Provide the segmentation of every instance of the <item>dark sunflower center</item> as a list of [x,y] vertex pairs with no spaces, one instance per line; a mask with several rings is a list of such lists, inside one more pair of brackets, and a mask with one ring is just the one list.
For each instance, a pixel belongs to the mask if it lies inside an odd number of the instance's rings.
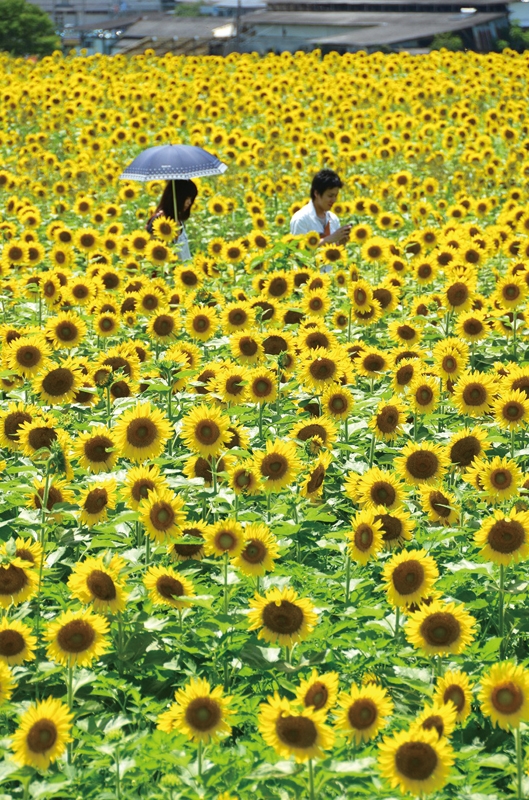
[[329,340],[327,336],[323,333],[319,332],[311,333],[306,337],[305,343],[309,349],[315,349],[321,347],[325,349],[329,347]]
[[399,425],[399,412],[397,408],[391,404],[382,409],[382,411],[377,414],[376,420],[377,426],[381,432],[386,434],[393,433]]
[[288,350],[288,345],[286,340],[282,337],[278,335],[270,335],[264,340],[263,345],[265,352],[270,355],[277,355]]
[[73,323],[69,322],[61,322],[55,329],[55,333],[57,337],[60,341],[69,342],[75,340],[78,334],[78,329]]
[[208,330],[211,324],[209,318],[205,315],[196,315],[193,319],[192,327],[196,332],[202,333]]
[[328,405],[332,412],[339,414],[343,413],[347,409],[348,405],[345,399],[342,395],[337,394],[332,396],[329,400]]
[[381,522],[383,534],[382,535],[383,541],[387,543],[394,542],[398,540],[402,534],[403,528],[402,524],[398,517],[387,514],[384,514],[375,516],[375,520]]
[[521,688],[512,681],[508,681],[495,686],[492,692],[491,701],[495,709],[502,714],[514,714],[520,709],[524,701],[524,696]]
[[524,528],[518,521],[502,519],[495,522],[488,534],[488,543],[492,550],[501,553],[507,554],[515,552],[524,544],[526,537]]
[[9,414],[4,418],[4,434],[9,440],[17,442],[19,439],[18,433],[21,426],[26,422],[31,422],[31,416],[29,413],[21,411],[17,411]]
[[409,560],[398,565],[394,570],[391,577],[394,587],[399,594],[404,596],[417,592],[424,583],[425,575],[424,568],[420,562],[415,560]]
[[290,635],[298,631],[303,623],[304,615],[302,609],[290,601],[282,600],[279,606],[274,602],[268,603],[264,608],[262,614],[263,623],[272,633]]
[[487,401],[487,392],[484,386],[477,382],[471,382],[463,389],[463,399],[467,406],[478,407]]
[[434,393],[430,387],[426,385],[421,385],[416,391],[415,396],[417,403],[421,406],[425,406],[429,405],[432,401],[434,397]]
[[518,298],[520,294],[520,288],[515,284],[507,284],[503,289],[503,294],[504,298],[510,301],[514,300]]
[[319,489],[323,482],[325,475],[325,468],[320,464],[312,471],[311,475],[306,487],[307,493],[310,494],[315,492]]
[[331,379],[336,372],[337,368],[335,363],[330,359],[325,357],[323,358],[319,358],[312,362],[309,368],[310,375],[316,380],[322,381]]
[[158,432],[156,426],[152,420],[147,417],[142,418],[137,418],[130,421],[127,427],[126,436],[128,444],[140,448],[148,447],[156,440]]
[[304,700],[304,705],[313,707],[317,710],[323,708],[327,703],[329,696],[328,690],[324,683],[320,681],[316,681],[309,689],[306,694]]
[[468,318],[463,323],[463,329],[467,335],[474,336],[478,335],[482,332],[484,328],[483,323],[479,319],[475,318]]
[[410,780],[421,781],[425,781],[433,775],[438,763],[438,757],[433,747],[429,744],[425,742],[406,742],[398,748],[395,757],[395,764],[398,771],[405,777]]
[[0,566],[0,595],[15,595],[26,587],[28,582],[28,578],[24,570],[20,567],[11,564],[6,567]]
[[272,481],[282,479],[287,472],[289,465],[287,459],[283,456],[277,453],[272,453],[265,456],[261,465],[261,474],[266,478]]
[[439,466],[439,462],[437,456],[433,452],[426,450],[418,450],[410,455],[407,460],[406,465],[409,472],[413,478],[426,480],[431,478],[437,473]]
[[268,551],[264,543],[257,539],[250,539],[242,553],[242,558],[250,564],[261,564],[266,556]]
[[221,719],[221,708],[215,700],[207,697],[193,699],[187,706],[185,713],[185,720],[192,729],[202,732],[206,732],[216,727]]
[[491,472],[490,477],[490,481],[493,487],[498,490],[505,490],[509,488],[512,482],[512,476],[511,472],[507,469],[498,469]]
[[175,324],[173,318],[168,315],[161,315],[156,318],[153,325],[153,329],[156,334],[160,336],[167,336],[171,334],[174,330]]
[[522,376],[522,377],[515,379],[512,384],[511,388],[514,390],[519,390],[524,392],[529,399],[529,376]]
[[519,403],[515,401],[512,401],[503,406],[502,410],[502,414],[505,419],[509,421],[517,421],[523,418],[524,414],[524,407]]
[[442,369],[448,373],[452,373],[456,371],[457,367],[457,363],[456,359],[452,356],[445,356],[442,360]]
[[22,635],[18,631],[10,629],[6,629],[1,631],[0,632],[0,656],[5,657],[14,657],[21,653],[25,647],[25,641]]
[[239,348],[241,353],[245,356],[250,357],[255,355],[258,349],[258,345],[256,341],[249,337],[242,337],[239,343]]
[[185,593],[184,588],[181,582],[169,575],[161,575],[156,582],[156,589],[161,596],[168,599],[175,597],[182,597]]
[[113,446],[113,442],[106,436],[102,435],[98,435],[86,441],[84,445],[84,451],[86,458],[90,461],[97,463],[105,462]]
[[427,643],[432,646],[447,647],[456,642],[460,635],[461,631],[460,623],[452,614],[445,612],[437,612],[426,617],[423,621],[420,628],[420,632]]
[[347,713],[348,719],[352,728],[359,730],[363,730],[368,728],[375,723],[378,715],[378,709],[374,702],[368,698],[360,698],[353,702]]
[[149,513],[149,518],[151,523],[156,530],[166,531],[172,527],[175,519],[175,514],[174,510],[170,504],[164,501],[157,501],[152,507]]
[[375,354],[370,354],[363,359],[363,365],[366,371],[371,372],[379,372],[384,368],[385,364],[383,357]]
[[258,377],[252,384],[252,389],[254,394],[258,397],[265,397],[271,394],[273,390],[273,386],[272,382],[268,379],[264,377]]
[[275,297],[279,297],[286,293],[288,289],[288,284],[284,278],[276,277],[270,281],[268,288],[269,294]]
[[461,713],[465,705],[465,697],[463,689],[459,686],[454,684],[445,689],[443,696],[443,702],[447,704],[450,700],[455,705],[458,713]]
[[314,746],[317,740],[317,730],[313,721],[307,717],[299,716],[289,715],[280,717],[276,722],[276,732],[278,737],[284,744],[297,749],[308,749]]
[[57,729],[55,723],[49,719],[43,718],[34,723],[26,735],[26,745],[31,752],[41,754],[52,748],[57,740],[58,736]]
[[481,446],[479,440],[475,437],[473,435],[464,437],[458,441],[451,447],[450,454],[450,459],[453,464],[457,464],[463,467],[469,466],[472,462],[481,452]]
[[450,516],[451,510],[448,506],[450,505],[449,500],[439,491],[432,491],[429,495],[429,502],[432,509],[440,516],[445,518]]
[[239,326],[243,325],[246,321],[248,317],[247,313],[242,309],[234,309],[229,312],[228,316],[228,320],[231,325],[235,326]]
[[143,499],[148,497],[148,493],[154,489],[155,489],[155,483],[151,479],[147,478],[140,478],[134,482],[131,488],[131,493],[135,501],[139,503]]
[[205,386],[211,378],[215,377],[215,371],[206,369],[197,378],[195,382],[205,384],[202,386],[196,387],[196,392],[199,394],[207,394],[210,390]]
[[90,648],[95,640],[95,631],[91,624],[85,620],[77,619],[63,625],[59,631],[57,641],[61,649],[66,652],[75,654],[80,653]]
[[444,730],[444,723],[443,718],[439,715],[433,714],[426,718],[422,723],[421,727],[425,730],[430,730],[435,729],[438,735],[439,739],[443,736]]
[[30,345],[21,346],[17,351],[16,358],[19,364],[23,367],[32,367],[37,365],[42,360],[42,353],[38,347]]
[[404,365],[397,370],[396,375],[396,381],[399,386],[404,386],[408,384],[413,378],[414,370],[411,365]]
[[71,390],[74,384],[75,378],[74,374],[68,369],[64,368],[58,368],[49,372],[42,381],[42,389],[48,394],[54,397],[62,396]]
[[389,507],[396,501],[396,492],[392,485],[388,481],[378,481],[373,484],[370,490],[370,497],[373,502],[378,505],[379,504]]
[[447,297],[451,305],[455,307],[459,306],[466,302],[469,296],[469,292],[468,288],[464,283],[460,282],[456,282],[449,287],[447,291]]
[[415,330],[411,326],[407,325],[402,325],[397,328],[397,333],[400,338],[406,341],[412,340],[415,336]]
[[195,429],[195,436],[201,444],[208,446],[215,444],[218,440],[221,432],[217,424],[211,420],[202,420],[197,425]]
[[15,553],[16,557],[20,558],[29,562],[33,564],[35,563],[35,559],[33,555],[29,549],[23,548],[17,548]]
[[327,442],[327,430],[323,426],[316,423],[312,423],[301,428],[296,435],[297,439],[304,442],[317,436],[321,439],[324,444]]
[[93,570],[88,577],[86,583],[89,590],[98,600],[109,601],[116,599],[116,590],[114,582],[108,574],[100,570]]
[[236,396],[242,392],[244,388],[243,384],[243,380],[244,380],[242,375],[234,375],[229,378],[226,382],[225,388],[227,393],[231,395]]
[[109,501],[107,490],[104,488],[96,488],[89,492],[84,503],[84,509],[90,514],[98,514],[105,508]]
[[[176,553],[183,558],[191,558],[197,554],[201,550],[203,545],[194,543],[187,544],[183,543],[176,543],[173,548],[175,553]],[[186,528],[182,530],[182,536],[190,536],[196,538],[203,538],[202,532],[197,528]]]
[[356,547],[363,552],[367,551],[373,543],[374,539],[374,533],[372,528],[367,523],[361,523],[356,529],[354,533],[354,542]]
[[234,549],[237,545],[237,539],[236,535],[232,532],[228,530],[220,530],[217,534],[215,538],[215,542],[218,548],[224,551],[229,551]]

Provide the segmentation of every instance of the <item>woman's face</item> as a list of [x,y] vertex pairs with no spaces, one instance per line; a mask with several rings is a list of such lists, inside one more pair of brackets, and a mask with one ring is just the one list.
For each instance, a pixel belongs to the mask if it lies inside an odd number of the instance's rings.
[[184,202],[183,206],[183,210],[184,212],[188,211],[191,207],[193,203],[193,199],[189,197],[187,197]]

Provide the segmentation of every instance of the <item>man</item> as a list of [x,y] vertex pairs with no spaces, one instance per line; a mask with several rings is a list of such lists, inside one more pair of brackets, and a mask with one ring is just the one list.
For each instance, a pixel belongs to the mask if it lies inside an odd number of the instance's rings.
[[315,175],[312,182],[310,195],[311,201],[303,207],[292,216],[290,223],[290,232],[294,235],[303,234],[315,231],[320,234],[320,246],[332,243],[342,244],[348,241],[352,225],[341,226],[338,218],[331,210],[338,197],[339,190],[343,187],[343,183],[337,173],[329,169],[322,169]]

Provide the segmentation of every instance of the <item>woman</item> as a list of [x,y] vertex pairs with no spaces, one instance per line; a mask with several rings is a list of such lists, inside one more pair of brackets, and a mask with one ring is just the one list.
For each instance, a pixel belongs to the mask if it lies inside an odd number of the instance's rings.
[[188,220],[192,206],[198,194],[198,190],[194,182],[190,180],[168,180],[155,212],[147,222],[146,228],[149,233],[153,234],[153,224],[156,219],[162,216],[170,218],[178,222],[180,226],[180,231],[176,240],[177,244],[177,252],[179,259],[183,261],[191,259],[191,255],[184,222]]

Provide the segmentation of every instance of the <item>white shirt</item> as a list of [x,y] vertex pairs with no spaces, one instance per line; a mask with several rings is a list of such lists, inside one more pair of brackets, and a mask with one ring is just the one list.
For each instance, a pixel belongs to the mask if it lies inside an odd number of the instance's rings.
[[340,227],[340,221],[336,214],[330,211],[326,212],[325,219],[322,220],[317,214],[312,200],[311,200],[293,215],[290,222],[290,230],[291,234],[296,235],[303,234],[315,231],[323,235],[326,224],[329,222],[330,230],[331,235]]
[[181,231],[177,239],[177,244],[176,248],[178,259],[182,261],[186,261],[191,259],[191,256],[188,239],[184,224],[181,222]]

